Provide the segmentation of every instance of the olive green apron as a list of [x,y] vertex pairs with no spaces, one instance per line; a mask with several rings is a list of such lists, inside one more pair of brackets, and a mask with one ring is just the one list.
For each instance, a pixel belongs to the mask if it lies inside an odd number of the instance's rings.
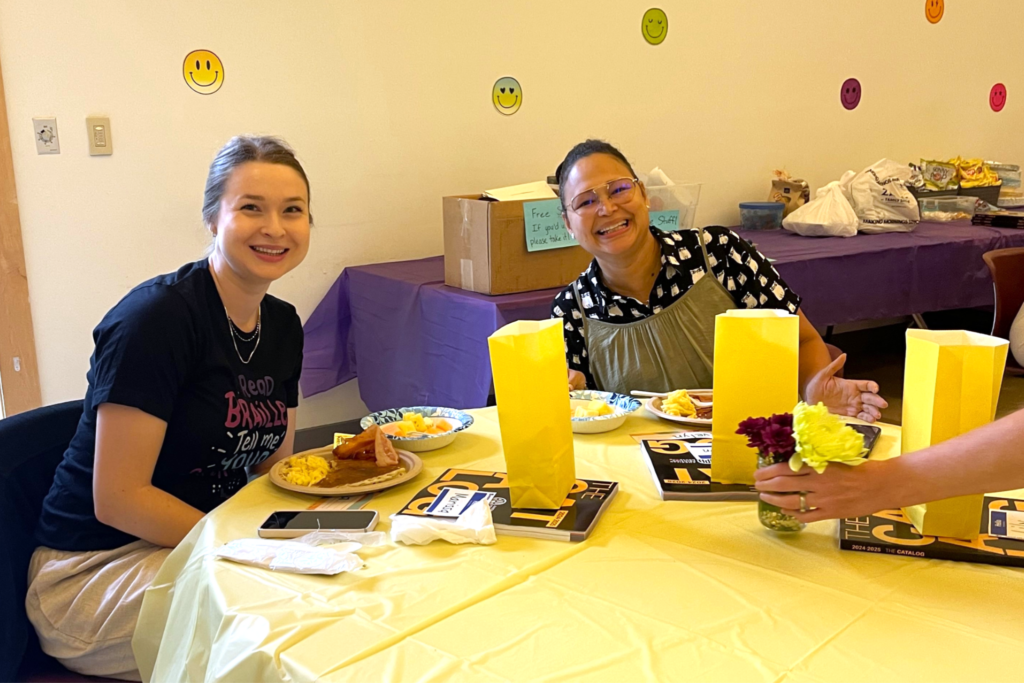
[[666,392],[678,389],[712,388],[715,318],[719,314],[737,307],[733,298],[713,274],[701,232],[697,233],[706,268],[705,275],[677,300],[657,314],[638,321],[618,324],[587,318],[578,288],[574,282],[574,293],[580,310],[583,314],[583,332],[589,357],[591,373],[597,385],[595,389],[628,394],[630,390]]

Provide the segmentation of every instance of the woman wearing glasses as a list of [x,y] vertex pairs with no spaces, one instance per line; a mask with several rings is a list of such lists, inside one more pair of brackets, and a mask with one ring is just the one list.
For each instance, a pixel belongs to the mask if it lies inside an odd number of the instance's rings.
[[712,386],[715,315],[734,308],[776,308],[800,315],[800,389],[807,402],[823,402],[834,412],[872,422],[888,404],[879,396],[876,382],[836,378],[846,355],[832,361],[826,345],[799,309],[801,298],[792,292],[763,255],[729,229],[717,226],[665,233],[649,225],[647,191],[622,153],[605,141],[588,140],[573,147],[557,170],[565,224],[577,242],[595,258],[585,272],[554,299],[552,315],[563,319],[570,389],[588,388],[628,393],[632,388],[659,391]]

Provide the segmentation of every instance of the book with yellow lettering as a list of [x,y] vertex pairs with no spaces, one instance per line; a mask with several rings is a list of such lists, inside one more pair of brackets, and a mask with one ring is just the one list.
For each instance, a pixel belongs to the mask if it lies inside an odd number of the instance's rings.
[[1024,502],[1016,496],[1022,492],[1013,492],[1012,496],[1003,495],[985,496],[980,535],[970,540],[921,535],[902,510],[886,510],[864,517],[839,520],[840,549],[914,558],[939,559],[1020,567],[1024,567]]
[[725,484],[711,480],[711,454],[712,434],[708,432],[691,432],[683,435],[674,435],[670,438],[651,438],[641,440],[641,451],[653,478],[655,486],[663,500],[718,501],[757,500],[757,493],[753,486],[746,484]]
[[503,472],[449,469],[413,497],[398,514],[424,516],[430,506],[445,488],[459,488],[496,494],[489,501],[495,531],[499,534],[578,542],[587,539],[618,490],[618,482],[576,479],[562,505],[557,510],[516,508],[511,507],[507,474]]

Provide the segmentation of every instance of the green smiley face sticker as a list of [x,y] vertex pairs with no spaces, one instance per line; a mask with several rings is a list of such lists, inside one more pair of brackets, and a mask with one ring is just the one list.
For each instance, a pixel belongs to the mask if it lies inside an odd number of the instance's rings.
[[668,30],[668,22],[667,17],[664,11],[658,8],[650,8],[643,14],[641,29],[644,38],[650,45],[659,45],[664,41]]

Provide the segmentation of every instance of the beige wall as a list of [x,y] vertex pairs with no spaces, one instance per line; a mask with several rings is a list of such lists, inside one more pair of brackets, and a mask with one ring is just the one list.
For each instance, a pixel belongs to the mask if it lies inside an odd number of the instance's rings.
[[[604,137],[619,145],[642,171],[660,164],[675,180],[705,183],[697,223],[736,223],[738,201],[764,198],[771,170],[782,166],[818,185],[886,156],[901,160],[960,154],[1024,162],[1024,57],[1012,27],[1024,27],[1024,2],[948,0],[945,18],[933,27],[918,0],[658,1],[671,22],[667,41],[651,48],[639,36],[640,17],[652,1],[450,0],[413,1],[279,0],[149,2],[136,0],[0,0],[0,41],[44,402],[82,396],[94,324],[134,284],[202,256],[201,195],[207,165],[220,144],[237,132],[280,134],[296,147],[313,181],[314,240],[307,262],[271,290],[294,303],[305,320],[340,271],[350,265],[441,254],[441,196],[537,179],[551,173],[569,146],[586,136]],[[180,73],[184,55],[199,47],[215,51],[225,63],[226,83],[215,95],[201,96],[187,89]],[[360,416],[363,409],[353,383],[302,403],[301,426]],[[498,115],[488,99],[492,82],[508,74],[522,82],[525,104],[512,118]],[[92,114],[110,115],[116,153],[111,157],[88,157],[84,118]],[[59,156],[36,155],[30,118],[56,115],[63,149]],[[849,113],[839,106],[839,85],[849,76],[859,77],[865,92],[859,108]],[[988,91],[997,80],[1007,85],[1010,101],[1000,115],[989,110]]]

